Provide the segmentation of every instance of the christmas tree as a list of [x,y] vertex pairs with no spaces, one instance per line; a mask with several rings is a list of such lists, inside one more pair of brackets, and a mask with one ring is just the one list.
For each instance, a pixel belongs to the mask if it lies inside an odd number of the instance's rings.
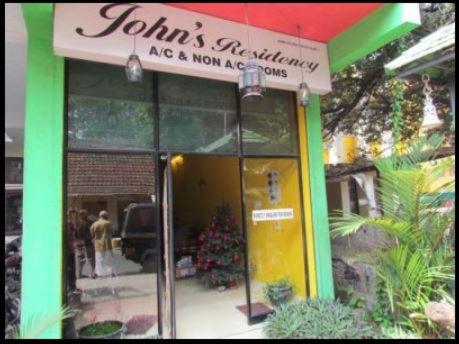
[[226,203],[217,208],[217,212],[212,218],[209,225],[203,231],[198,238],[202,244],[197,256],[198,269],[200,273],[202,281],[209,287],[217,287],[222,286],[229,287],[235,285],[243,276],[244,270],[242,264],[243,239],[241,233],[238,229],[230,207]]

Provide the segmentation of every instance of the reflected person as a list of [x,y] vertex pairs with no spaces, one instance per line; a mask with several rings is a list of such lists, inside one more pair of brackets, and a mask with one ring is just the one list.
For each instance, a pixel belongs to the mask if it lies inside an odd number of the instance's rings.
[[77,289],[76,282],[75,259],[75,255],[76,233],[75,235],[77,221],[76,217],[77,213],[75,208],[69,208],[67,215],[66,231],[67,255],[67,264],[66,271],[68,288],[70,292],[75,292]]
[[99,219],[90,226],[90,231],[92,236],[94,240],[95,258],[95,273],[97,277],[107,277],[113,275],[113,269],[112,230],[112,225],[108,219],[108,215],[107,211],[103,210],[99,214]]
[[90,231],[90,227],[92,223],[88,217],[88,213],[85,209],[81,209],[78,213],[79,221],[76,233],[80,244],[81,255],[79,260],[77,262],[77,274],[81,279],[84,262],[85,260],[90,266],[90,277],[94,279],[95,261],[95,255],[91,232]]

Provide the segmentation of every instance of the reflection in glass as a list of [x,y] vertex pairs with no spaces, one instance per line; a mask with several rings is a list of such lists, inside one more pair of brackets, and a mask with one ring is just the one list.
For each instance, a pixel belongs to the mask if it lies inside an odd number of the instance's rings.
[[23,178],[23,158],[9,157],[5,157],[5,184],[22,184]]
[[22,232],[22,190],[9,191],[9,190],[5,192],[5,234],[18,234]]
[[272,89],[267,89],[266,93],[263,98],[256,101],[241,101],[242,123],[242,137],[244,154],[297,154],[297,149],[295,115],[295,103],[291,92]]
[[199,78],[193,78],[179,75],[160,73],[159,79],[160,131],[160,149],[165,150],[208,153],[213,152],[237,152],[236,121],[236,107],[235,86],[230,83]]
[[269,283],[287,279],[293,284],[294,296],[299,297],[305,297],[305,270],[303,256],[303,246],[302,219],[298,178],[298,164],[296,159],[244,159],[243,181],[246,212],[246,220],[249,270],[250,280],[251,316],[255,318],[269,313],[273,307],[272,302],[263,296],[263,288]]
[[83,327],[96,323],[110,320],[123,322],[125,329],[124,338],[147,338],[156,336],[158,332],[156,225],[154,174],[154,158],[150,155],[108,154],[83,152],[79,153],[69,152],[67,163],[67,206],[66,246],[67,262],[66,280],[67,292],[67,303],[75,312],[74,323],[75,333],[66,333],[66,337],[74,337],[77,333],[81,336]]
[[153,91],[151,74],[147,73],[142,83],[129,83],[126,79],[123,68],[118,66],[78,61],[69,61],[68,119],[68,140],[70,148],[129,149],[153,149]]

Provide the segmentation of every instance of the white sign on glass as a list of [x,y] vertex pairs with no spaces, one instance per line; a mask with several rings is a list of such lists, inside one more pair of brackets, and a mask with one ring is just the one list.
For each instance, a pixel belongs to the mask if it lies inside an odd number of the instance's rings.
[[252,221],[256,222],[259,221],[273,221],[285,219],[293,219],[293,209],[291,208],[287,208],[283,209],[275,209],[253,210],[252,213]]
[[[136,36],[136,51],[145,69],[223,80],[236,83],[249,53],[246,25],[193,12],[158,3],[55,3],[53,51],[58,55],[121,65],[125,65],[128,57],[133,52],[134,36]],[[250,48],[255,55],[258,64],[264,68],[266,74],[268,87],[297,91],[301,79],[300,66],[303,70],[304,78],[314,93],[325,94],[331,90],[331,86],[327,48],[325,43],[301,39],[302,57],[300,62],[297,37],[250,26]]]

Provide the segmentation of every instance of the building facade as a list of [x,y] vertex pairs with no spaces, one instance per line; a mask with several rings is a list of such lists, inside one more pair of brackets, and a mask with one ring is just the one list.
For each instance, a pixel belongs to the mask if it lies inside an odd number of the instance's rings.
[[[269,6],[249,5],[252,22],[246,42],[247,26],[230,17],[231,12],[214,6],[190,8],[185,5],[88,3],[84,4],[22,4],[22,10],[27,30],[27,55],[24,141],[22,322],[38,314],[55,312],[65,303],[77,311],[73,321],[77,331],[87,324],[105,320],[121,320],[134,335],[188,338],[208,332],[213,337],[230,336],[228,329],[262,320],[273,308],[261,297],[264,285],[287,277],[293,285],[295,297],[334,298],[331,254],[322,145],[319,96],[330,91],[331,75],[419,25],[418,4],[306,4],[290,16],[305,27],[315,12],[317,21],[301,35],[301,60],[293,28],[282,28],[280,16],[270,24],[260,19],[269,15]],[[200,233],[215,226],[217,206],[228,205],[232,213],[224,230],[230,231],[233,225],[241,239],[227,244],[225,233],[217,244],[206,248],[215,255],[215,279],[222,264],[241,270],[238,282],[220,285],[220,290],[203,288],[196,280],[197,261],[205,248],[200,241]],[[76,250],[69,243],[70,209],[83,210],[96,217],[104,209],[111,223],[110,250],[96,249],[92,264],[89,243]],[[246,59],[247,49],[254,51],[268,79],[264,98],[252,101],[241,99],[236,81]],[[140,83],[128,83],[123,66],[134,47],[145,69]],[[298,105],[297,91],[301,67],[312,92],[307,108]],[[72,336],[61,323],[48,330],[43,337],[58,338]],[[214,325],[205,327],[198,317],[205,317]],[[177,273],[186,266],[188,279]],[[136,332],[139,322],[147,329]],[[103,254],[110,254],[110,265]],[[107,276],[100,272],[110,267]],[[323,25],[333,21],[340,25]],[[100,276],[90,278],[94,271]]]

